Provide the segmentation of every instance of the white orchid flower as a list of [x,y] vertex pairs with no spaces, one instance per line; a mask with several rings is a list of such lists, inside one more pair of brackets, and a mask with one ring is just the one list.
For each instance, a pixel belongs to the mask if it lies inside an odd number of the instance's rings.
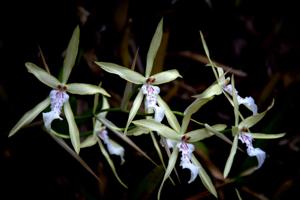
[[228,91],[232,93],[234,109],[235,120],[235,124],[232,129],[232,133],[234,137],[232,146],[227,160],[225,166],[223,174],[226,179],[230,171],[232,165],[234,157],[236,153],[238,145],[238,140],[245,144],[247,148],[247,154],[252,157],[256,156],[258,163],[257,169],[261,167],[265,160],[266,156],[265,152],[259,148],[254,148],[252,143],[254,138],[267,139],[272,139],[281,137],[285,135],[284,133],[276,134],[253,133],[248,130],[261,120],[269,110],[273,107],[274,101],[272,103],[266,110],[260,113],[257,113],[248,117],[244,119],[242,116],[242,122],[239,122],[241,115],[239,111],[239,106],[240,104],[238,98],[237,92],[234,86],[234,77],[232,77],[230,87],[228,87]]
[[30,123],[43,111],[51,104],[51,111],[49,112],[43,113],[44,126],[48,129],[51,129],[51,124],[53,120],[58,119],[62,119],[60,115],[62,109],[64,109],[64,113],[68,123],[69,127],[69,131],[71,142],[76,152],[79,153],[80,149],[80,138],[79,133],[69,101],[68,102],[69,96],[67,93],[82,95],[90,95],[100,93],[104,95],[109,96],[109,95],[103,88],[93,85],[81,83],[67,83],[68,78],[75,63],[78,50],[79,40],[79,27],[77,26],[74,31],[67,48],[65,56],[63,65],[61,81],[60,81],[45,70],[30,62],[26,62],[25,65],[29,72],[33,74],[37,79],[46,85],[52,88],[50,94],[47,98],[25,114],[12,129],[9,134],[9,137],[13,135],[23,127]]
[[228,83],[230,82],[230,78],[228,76],[226,79],[225,74],[223,68],[216,66],[216,64],[211,60],[209,51],[206,43],[202,33],[200,31],[200,34],[205,53],[216,79],[216,82],[214,83],[205,90],[200,94],[193,96],[197,99],[193,102],[196,103],[202,100],[203,99],[212,98],[217,95],[224,94],[233,106],[234,106],[232,101],[230,97],[227,94],[227,93],[233,97],[233,93],[235,93],[237,100],[238,105],[243,105],[251,111],[252,111],[253,115],[257,114],[257,105],[256,105],[254,100],[252,97],[248,97],[242,98],[242,97],[238,95],[238,92],[235,88],[233,91],[232,85]]
[[125,131],[126,133],[130,124],[134,118],[141,104],[143,99],[143,95],[145,95],[145,109],[150,108],[154,111],[155,119],[161,121],[165,114],[168,120],[170,120],[164,105],[166,105],[163,101],[159,96],[160,89],[157,85],[165,83],[172,81],[181,76],[176,69],[164,71],[153,75],[151,73],[155,57],[159,48],[162,39],[163,33],[163,20],[161,20],[158,25],[154,35],[151,42],[147,56],[146,65],[145,76],[139,73],[122,66],[113,63],[103,62],[94,62],[98,65],[104,70],[110,73],[118,75],[122,78],[132,83],[137,84],[142,86],[134,101],[131,109],[129,115],[126,125]]
[[[162,182],[158,194],[158,199],[160,196],[160,194],[165,181],[168,179],[173,169],[174,169],[179,152],[181,153],[180,166],[184,169],[189,169],[191,174],[190,178],[188,182],[189,183],[193,182],[196,178],[198,174],[204,186],[208,189],[210,193],[217,197],[217,193],[213,184],[209,176],[193,154],[195,147],[191,143],[199,141],[209,137],[213,136],[215,132],[224,130],[227,126],[223,124],[219,124],[213,125],[210,129],[204,128],[186,132],[189,123],[192,115],[206,103],[211,99],[201,99],[203,100],[197,103],[193,103],[184,111],[184,115],[181,127],[173,113],[168,113],[170,119],[169,123],[172,128],[160,123],[153,119],[145,119],[132,121],[136,126],[155,131],[161,136],[161,142],[163,146],[166,146],[171,149],[172,147],[172,152],[169,158],[168,165]],[[169,111],[169,108],[166,104],[165,106]],[[213,132],[210,130],[215,130]]]

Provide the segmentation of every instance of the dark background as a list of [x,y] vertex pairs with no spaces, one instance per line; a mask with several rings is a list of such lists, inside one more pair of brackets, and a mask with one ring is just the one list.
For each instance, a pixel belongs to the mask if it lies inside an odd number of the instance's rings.
[[[113,62],[126,65],[121,47],[126,30],[131,30],[132,40],[139,49],[140,60],[143,66],[150,41],[159,19],[164,16],[164,31],[170,33],[164,61],[164,69],[177,68],[184,78],[180,84],[193,89],[189,91],[181,89],[169,99],[169,103],[174,110],[183,111],[192,100],[190,96],[200,92],[214,80],[210,71],[204,68],[204,64],[179,55],[179,52],[186,51],[204,54],[198,30],[203,32],[213,59],[221,63],[247,73],[246,77],[236,76],[236,84],[241,96],[251,96],[257,101],[260,112],[275,98],[275,106],[258,125],[255,131],[270,133],[287,132],[284,138],[273,140],[255,141],[268,155],[265,163],[261,169],[232,183],[221,182],[212,176],[212,180],[219,186],[220,199],[237,199],[234,188],[238,188],[243,199],[299,199],[300,167],[298,163],[300,146],[299,125],[299,78],[299,12],[295,10],[296,4],[288,1],[251,1],[246,0],[218,1],[184,0],[172,1],[168,0],[128,1],[94,1],[49,0],[41,1],[30,0],[26,1],[5,1],[0,3],[0,161],[0,199],[135,199],[155,199],[157,193],[144,194],[139,184],[153,168],[149,162],[137,155],[133,149],[126,148],[127,161],[125,166],[116,165],[120,175],[128,184],[131,189],[125,190],[117,183],[98,148],[93,148],[81,150],[81,155],[96,173],[101,175],[105,183],[105,193],[101,194],[97,181],[39,127],[24,128],[11,138],[7,138],[8,132],[24,113],[46,97],[50,90],[27,72],[24,63],[30,61],[42,66],[42,62],[38,46],[40,46],[52,73],[57,74],[62,65],[63,54],[75,26],[80,23],[79,7],[86,9],[90,14],[86,22],[81,24],[80,58],[71,75],[70,81],[98,84],[102,79],[104,88],[114,95],[110,102],[117,107],[118,96],[122,95],[124,84],[119,78],[105,73],[90,63],[96,59]],[[214,199],[206,193],[198,178],[196,183],[173,186],[167,185],[163,191],[162,199]],[[230,107],[225,107],[222,99],[217,100],[196,116],[200,121],[217,122],[232,118]],[[209,140],[205,144],[210,155],[210,159],[222,172],[230,147],[221,141]],[[249,161],[246,155],[238,153],[233,170],[233,176],[242,171]],[[151,151],[151,146],[142,140],[140,141],[143,149]],[[171,84],[162,89],[162,94],[166,94]],[[155,176],[146,180],[155,183]],[[133,57],[132,45],[129,56]],[[111,118],[119,119],[117,115]]]

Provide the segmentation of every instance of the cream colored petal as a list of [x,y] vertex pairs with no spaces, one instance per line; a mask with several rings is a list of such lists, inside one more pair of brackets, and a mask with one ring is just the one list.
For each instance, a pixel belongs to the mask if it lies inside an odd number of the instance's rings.
[[48,86],[52,88],[57,88],[57,86],[61,84],[55,77],[51,75],[43,69],[39,67],[33,63],[29,62],[26,62],[25,65],[28,71],[33,74],[36,78]]
[[78,25],[74,30],[65,53],[65,56],[63,64],[62,82],[65,84],[66,83],[75,64],[77,55],[78,53],[79,40],[80,36],[80,30]]
[[50,99],[48,96],[46,99],[41,102],[32,109],[24,114],[20,120],[17,123],[11,130],[8,137],[10,137],[12,136],[23,127],[31,123],[37,116],[39,114],[50,105]]

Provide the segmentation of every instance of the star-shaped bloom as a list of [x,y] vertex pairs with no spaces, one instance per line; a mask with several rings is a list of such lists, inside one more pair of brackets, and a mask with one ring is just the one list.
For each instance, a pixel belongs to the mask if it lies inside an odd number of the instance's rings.
[[[264,151],[259,148],[253,148],[253,138],[268,139],[272,139],[281,137],[285,135],[284,133],[276,134],[253,133],[248,130],[261,120],[269,110],[273,107],[274,101],[272,103],[264,112],[258,113],[252,115],[244,119],[239,111],[239,105],[237,92],[232,92],[235,120],[235,124],[232,128],[232,134],[234,137],[233,142],[229,156],[225,165],[224,173],[224,177],[227,177],[230,171],[237,148],[238,144],[238,140],[245,144],[247,148],[247,154],[252,157],[256,156],[258,163],[257,169],[261,167],[264,162],[266,155]],[[234,79],[232,76],[231,83],[232,91],[235,91],[234,83]],[[240,118],[243,120],[239,123]]]
[[238,92],[235,88],[233,91],[231,83],[229,85],[230,79],[228,76],[226,79],[225,74],[223,68],[216,66],[214,62],[211,60],[209,51],[206,43],[202,33],[200,31],[200,34],[203,46],[208,60],[216,79],[216,82],[214,83],[205,90],[200,94],[192,96],[196,98],[196,99],[193,104],[196,104],[203,99],[210,98],[212,98],[217,95],[224,94],[233,106],[233,103],[231,99],[227,94],[231,95],[232,96],[234,92],[237,97],[237,101],[238,105],[243,105],[251,111],[252,111],[253,115],[257,114],[257,105],[256,105],[254,100],[252,97],[248,97],[242,98],[242,97],[238,95]]
[[151,72],[153,67],[154,60],[161,42],[163,33],[163,20],[161,20],[158,25],[155,33],[152,39],[149,50],[147,56],[145,76],[139,73],[122,66],[113,63],[103,62],[94,62],[98,65],[104,70],[110,73],[118,75],[122,78],[132,83],[137,84],[142,86],[134,101],[131,109],[129,115],[126,126],[125,131],[126,133],[128,127],[134,118],[140,106],[143,99],[143,95],[145,95],[145,108],[147,113],[154,111],[154,116],[157,121],[161,121],[165,114],[169,122],[169,115],[163,106],[166,104],[163,101],[159,96],[160,89],[157,85],[169,82],[181,76],[178,71],[174,69],[165,71],[152,75],[151,76]]
[[[114,155],[120,156],[121,160],[121,164],[125,162],[124,157],[124,148],[119,144],[113,140],[109,138],[108,131],[108,129],[111,129],[120,130],[119,128],[111,124],[108,128],[100,121],[107,117],[106,116],[108,112],[106,111],[104,112],[94,113],[96,117],[93,121],[94,126],[93,130],[93,134],[85,139],[81,144],[81,148],[89,147],[94,145],[98,142],[100,146],[102,152],[106,151],[103,147],[103,145],[100,145],[101,141],[105,144],[109,153],[109,154]],[[101,110],[106,110],[110,108],[109,104],[106,98],[103,95],[102,100],[102,105]],[[97,98],[99,98],[99,95],[95,95],[95,99],[94,112],[96,111],[96,109],[98,102]],[[109,163],[112,163],[111,158],[107,157]]]
[[[136,126],[155,131],[159,134],[165,139],[165,143],[162,144],[165,145],[169,148],[172,148],[172,152],[169,158],[168,165],[161,185],[158,194],[159,198],[162,187],[165,181],[170,175],[175,166],[178,155],[181,153],[180,166],[184,169],[188,169],[191,174],[190,178],[188,182],[190,183],[194,181],[198,175],[199,175],[204,185],[213,195],[218,196],[209,176],[193,154],[195,148],[192,143],[202,140],[209,137],[213,136],[215,132],[220,131],[224,130],[227,126],[223,124],[217,124],[209,128],[211,129],[204,128],[186,132],[188,125],[192,115],[210,99],[206,99],[199,104],[192,104],[184,111],[184,115],[181,127],[173,113],[169,113],[170,117],[170,124],[171,128],[152,119],[145,119],[132,121]],[[168,106],[166,104],[165,107],[169,110]],[[214,130],[214,132],[209,130]]]
[[109,96],[109,95],[103,88],[93,85],[81,83],[67,83],[68,78],[75,63],[77,54],[78,53],[79,37],[80,31],[78,25],[74,31],[71,38],[67,48],[63,64],[61,80],[59,80],[43,69],[34,64],[30,62],[26,62],[25,65],[30,74],[31,73],[40,81],[51,88],[50,94],[47,98],[37,105],[31,110],[24,114],[22,118],[18,122],[12,129],[9,134],[10,137],[15,134],[21,128],[30,123],[42,112],[50,105],[51,111],[44,113],[43,114],[44,125],[47,129],[51,129],[51,124],[53,120],[58,119],[62,119],[60,115],[63,108],[69,127],[69,132],[71,141],[74,148],[78,154],[80,150],[80,140],[79,131],[75,121],[74,117],[69,101],[68,102],[69,96],[67,93],[82,95],[90,95],[100,93],[104,95]]

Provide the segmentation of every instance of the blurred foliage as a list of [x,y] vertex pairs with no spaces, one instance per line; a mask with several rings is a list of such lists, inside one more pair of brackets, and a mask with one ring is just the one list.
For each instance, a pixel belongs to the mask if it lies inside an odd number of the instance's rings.
[[[153,32],[160,18],[164,16],[164,28],[163,47],[160,51],[154,70],[161,71],[160,67],[164,65],[164,70],[177,68],[185,79],[161,86],[161,94],[170,106],[181,112],[194,100],[190,96],[200,93],[214,80],[210,70],[203,66],[208,63],[205,59],[199,34],[200,29],[205,36],[213,60],[227,67],[231,67],[237,71],[235,79],[236,85],[242,96],[251,95],[259,104],[259,111],[264,110],[275,97],[275,105],[255,129],[268,133],[279,132],[287,132],[283,139],[265,141],[255,140],[267,153],[267,159],[261,169],[249,175],[243,171],[257,161],[238,151],[234,162],[241,164],[233,166],[231,178],[223,180],[221,175],[231,146],[219,140],[208,139],[198,144],[199,148],[197,155],[210,174],[218,191],[219,199],[238,199],[236,187],[242,199],[299,199],[300,165],[295,161],[299,158],[300,146],[299,116],[300,88],[299,52],[300,44],[298,38],[299,12],[293,10],[297,2],[283,1],[234,0],[228,1],[204,0],[123,1],[119,0],[107,1],[84,0],[70,1],[30,1],[4,1],[0,3],[0,110],[1,114],[0,133],[0,199],[19,199],[19,195],[27,199],[156,199],[155,180],[159,184],[163,174],[160,167],[156,168],[133,149],[126,147],[126,163],[117,170],[130,189],[123,189],[115,179],[107,164],[97,148],[83,149],[80,155],[100,178],[104,183],[101,187],[96,180],[75,160],[37,125],[22,129],[17,137],[7,139],[9,131],[19,117],[48,94],[43,85],[37,83],[34,77],[28,75],[24,63],[28,61],[43,65],[40,47],[51,71],[56,74],[61,67],[64,51],[74,27],[80,22],[81,36],[78,64],[72,73],[71,82],[87,82],[98,85],[99,80],[112,96],[110,103],[112,107],[120,105],[125,85],[117,76],[107,76],[103,80],[104,72],[93,63],[98,60],[117,63],[124,66],[131,66],[135,53],[139,49],[135,70],[142,73],[144,69],[146,56]],[[187,185],[189,173],[183,170],[181,183],[174,186],[167,180],[161,199],[214,199],[199,181]],[[234,119],[229,106],[223,104],[224,99],[216,99],[192,117],[200,121],[226,123]],[[141,145],[143,150],[149,153],[149,157],[158,159],[152,145],[143,142],[146,136],[132,139]],[[121,127],[125,126],[127,114],[111,112],[108,116]],[[79,112],[84,113],[88,97],[79,97]]]

